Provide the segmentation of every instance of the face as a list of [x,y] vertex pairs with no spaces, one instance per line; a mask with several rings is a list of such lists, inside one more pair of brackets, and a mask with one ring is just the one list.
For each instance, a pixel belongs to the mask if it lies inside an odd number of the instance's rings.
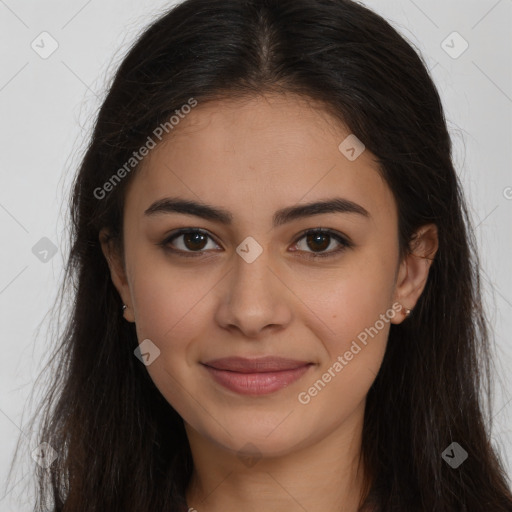
[[[281,455],[327,437],[361,415],[368,391],[381,365],[391,323],[400,323],[405,318],[398,302],[412,309],[426,278],[426,271],[399,261],[396,205],[392,193],[379,174],[377,162],[369,150],[352,154],[349,143],[338,147],[351,133],[319,107],[295,96],[273,96],[200,104],[172,131],[172,137],[152,150],[127,188],[124,216],[124,245],[126,266],[121,270],[111,267],[114,282],[126,306],[125,319],[135,322],[139,343],[148,340],[152,362],[145,367],[159,390],[184,420],[188,431],[229,450],[239,451],[250,442],[262,455]],[[188,201],[180,206],[165,199]],[[191,211],[192,202],[203,207]]]

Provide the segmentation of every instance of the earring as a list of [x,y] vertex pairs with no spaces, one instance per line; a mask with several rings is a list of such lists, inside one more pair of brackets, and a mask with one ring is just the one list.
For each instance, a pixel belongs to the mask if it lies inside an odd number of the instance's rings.
[[406,318],[407,318],[411,315],[412,311],[412,309],[408,309],[408,307],[405,312]]
[[123,314],[124,312],[127,307],[127,305],[123,304],[122,309]]

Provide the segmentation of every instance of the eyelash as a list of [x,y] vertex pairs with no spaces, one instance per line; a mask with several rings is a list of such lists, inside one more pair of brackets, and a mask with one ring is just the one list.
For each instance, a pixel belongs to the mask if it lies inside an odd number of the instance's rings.
[[[317,253],[297,250],[298,253],[305,253],[308,255],[301,255],[301,257],[312,260],[316,260],[319,258],[326,258],[336,256],[347,249],[352,248],[354,244],[338,233],[329,229],[323,228],[316,228],[307,230],[299,235],[293,243],[293,246],[310,234],[322,234],[333,238],[342,245],[337,249],[322,253]],[[195,234],[197,233],[205,235],[215,241],[208,232],[198,228],[183,228],[174,232],[158,245],[162,246],[167,251],[169,251],[181,257],[198,257],[202,256],[203,251],[184,251],[180,249],[174,249],[168,246],[170,243],[183,234]]]

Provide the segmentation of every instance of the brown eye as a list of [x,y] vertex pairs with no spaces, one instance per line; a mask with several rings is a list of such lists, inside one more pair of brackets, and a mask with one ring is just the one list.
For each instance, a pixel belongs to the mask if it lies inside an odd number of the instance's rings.
[[[168,250],[177,253],[181,253],[185,256],[200,256],[202,252],[213,248],[208,246],[208,242],[213,240],[211,236],[208,233],[198,229],[187,229],[189,228],[179,230],[162,242],[161,245]],[[213,249],[217,249],[219,247],[215,242]]]
[[207,236],[202,233],[198,232],[191,232],[182,235],[183,237],[183,243],[187,249],[189,249],[193,251],[200,250],[204,249],[205,243],[207,240]]
[[311,233],[306,236],[307,246],[314,251],[324,251],[329,247],[330,243],[330,236],[322,233]]
[[[295,245],[297,251],[306,253],[306,257],[313,258],[333,256],[353,246],[353,244],[339,234],[333,231],[324,229],[315,229],[304,233],[297,241]],[[330,248],[332,250],[326,250]]]

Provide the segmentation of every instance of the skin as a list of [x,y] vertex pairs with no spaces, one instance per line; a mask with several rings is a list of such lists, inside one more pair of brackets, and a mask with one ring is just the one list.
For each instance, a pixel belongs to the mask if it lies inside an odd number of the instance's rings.
[[[114,284],[127,307],[124,319],[135,323],[139,341],[150,339],[161,353],[146,369],[162,394],[183,418],[196,467],[187,492],[188,505],[200,512],[337,510],[356,511],[366,468],[358,465],[366,395],[377,374],[384,355],[390,324],[405,321],[405,309],[396,313],[362,349],[305,405],[297,397],[319,380],[365,328],[372,326],[396,302],[412,310],[423,290],[438,243],[435,225],[421,226],[412,253],[399,262],[397,208],[392,192],[379,174],[375,157],[367,150],[350,162],[337,147],[351,132],[314,103],[298,96],[273,94],[246,99],[199,104],[147,158],[127,188],[124,215],[125,267],[116,253],[100,238]],[[247,396],[231,392],[215,382],[199,362],[226,356],[252,357],[274,355],[314,362],[305,375],[284,389],[264,396]],[[346,198],[366,208],[369,218],[353,213],[325,213],[302,218],[274,228],[271,221],[276,209],[336,197]],[[233,218],[231,226],[181,213],[164,213],[145,217],[144,212],[154,201],[170,196],[202,202],[231,211]],[[212,235],[200,244],[181,235],[167,246],[190,252],[203,250],[201,257],[181,257],[158,246],[177,228],[200,228]],[[331,257],[309,260],[306,255],[333,251],[341,246],[332,236],[309,244],[302,231],[326,227],[348,238],[354,245]],[[235,250],[250,235],[264,250],[252,263],[247,263]]]

